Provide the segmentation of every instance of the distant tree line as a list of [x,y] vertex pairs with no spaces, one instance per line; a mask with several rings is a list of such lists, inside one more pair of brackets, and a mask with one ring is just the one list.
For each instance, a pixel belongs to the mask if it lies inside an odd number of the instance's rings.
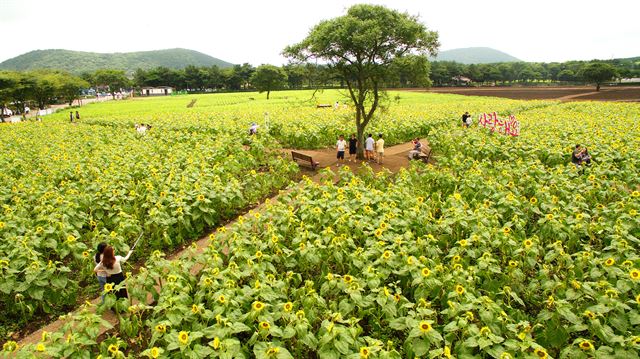
[[583,83],[598,83],[592,76],[590,72],[585,70],[595,67],[611,75],[607,80],[614,78],[629,78],[640,77],[640,57],[631,59],[620,59],[604,61],[571,61],[560,63],[537,63],[517,62],[486,64],[472,64],[468,65],[446,61],[431,63],[431,72],[430,76],[434,86],[456,86],[466,83],[468,78],[473,84],[498,84],[507,85],[515,83],[550,82]]
[[90,85],[84,80],[78,77],[65,72],[52,70],[37,70],[28,72],[0,71],[0,113],[5,114],[5,108],[10,107],[19,114],[25,113],[25,109],[30,105],[42,109],[53,103],[68,103],[70,106],[74,101],[80,97],[82,89],[87,89]]
[[[207,92],[256,90],[269,93],[274,89],[344,88],[346,84],[335,69],[325,65],[309,63],[303,64],[291,64],[282,66],[264,65],[257,67],[245,63],[228,68],[187,66],[183,69],[174,69],[159,67],[147,70],[137,69],[130,79],[123,70],[104,69],[75,76],[63,71],[51,70],[38,70],[26,72],[0,71],[0,110],[10,107],[18,113],[24,113],[25,107],[29,105],[42,109],[53,103],[70,103],[81,96],[82,91],[90,88],[115,95],[118,91],[144,87],[167,86],[191,92]],[[595,83],[598,90],[601,84],[616,78],[627,78],[640,77],[640,58],[622,59],[603,61],[571,61],[560,63],[532,63],[520,62],[466,65],[454,62],[430,62],[423,56],[410,55],[395,60],[385,74],[383,86],[387,88],[469,85],[495,85],[530,84],[540,82],[571,83]]]
[[[187,90],[196,92],[217,91],[231,91],[252,90],[265,88],[265,80],[271,90],[287,88],[292,89],[339,87],[344,86],[337,72],[328,66],[312,64],[291,64],[280,67],[269,65],[263,65],[256,68],[246,63],[228,68],[221,69],[217,66],[205,67],[188,66],[183,69],[172,69],[164,67],[159,67],[148,70],[139,69],[134,72],[133,79],[133,85],[139,87],[169,86],[179,90]],[[430,65],[427,59],[421,56],[409,56],[395,62],[386,77],[386,87],[424,87],[430,85],[429,74]]]

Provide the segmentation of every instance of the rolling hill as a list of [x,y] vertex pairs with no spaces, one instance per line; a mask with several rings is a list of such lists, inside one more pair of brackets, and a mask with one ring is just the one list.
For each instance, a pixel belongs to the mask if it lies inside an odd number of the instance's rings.
[[468,64],[496,63],[501,62],[516,62],[523,61],[501,51],[486,47],[471,47],[469,48],[461,48],[448,50],[440,52],[436,58],[431,60],[438,61],[454,61],[459,63]]
[[122,53],[101,53],[85,52],[57,49],[31,51],[0,63],[0,70],[16,70],[21,71],[39,69],[54,69],[65,70],[72,73],[79,74],[86,71],[90,72],[105,68],[124,70],[128,73],[133,73],[137,68],[148,69],[160,66],[176,69],[184,68],[189,65],[202,66],[209,66],[216,65],[222,68],[231,67],[233,64],[193,50],[175,48],[175,49]]

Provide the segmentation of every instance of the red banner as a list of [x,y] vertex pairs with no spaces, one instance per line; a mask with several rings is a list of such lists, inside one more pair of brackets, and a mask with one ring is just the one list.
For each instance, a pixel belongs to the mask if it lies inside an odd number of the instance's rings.
[[492,132],[497,131],[506,135],[516,136],[520,136],[520,125],[518,120],[516,120],[515,116],[511,115],[507,119],[499,118],[496,112],[490,113],[484,113],[479,116],[478,124],[483,127],[490,129]]

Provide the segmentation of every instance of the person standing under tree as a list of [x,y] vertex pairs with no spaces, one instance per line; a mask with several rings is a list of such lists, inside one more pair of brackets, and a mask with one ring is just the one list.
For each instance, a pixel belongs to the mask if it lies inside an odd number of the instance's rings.
[[75,111],[75,117],[78,121],[80,118],[79,111]]
[[355,162],[356,160],[357,146],[358,141],[355,134],[350,135],[349,144],[349,162]]
[[70,122],[73,123],[74,117],[72,110],[70,113]]
[[377,163],[381,165],[383,160],[384,150],[384,142],[383,135],[381,134],[379,134],[379,138],[376,142],[377,161]]
[[[131,249],[125,257],[115,256],[113,247],[107,245],[102,254],[102,261],[96,265],[93,272],[99,273],[101,270],[108,275],[107,282],[113,285],[114,287],[123,282],[125,278],[122,272],[121,264],[125,262],[130,258],[132,253]],[[121,288],[115,293],[117,298],[128,298],[126,287]]]
[[365,141],[365,159],[370,160],[374,160],[374,150],[375,142],[373,138],[372,139],[372,134],[368,134],[368,136],[366,140]]
[[337,155],[338,163],[335,165],[339,166],[344,163],[345,153],[345,149],[347,144],[345,140],[343,135],[340,135],[338,140],[336,144]]

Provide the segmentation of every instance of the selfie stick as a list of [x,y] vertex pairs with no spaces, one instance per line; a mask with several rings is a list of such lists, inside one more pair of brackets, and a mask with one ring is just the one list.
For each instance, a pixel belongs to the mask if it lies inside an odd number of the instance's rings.
[[131,247],[131,251],[133,251],[137,245],[143,234],[144,233],[141,233],[135,242],[132,248]]

